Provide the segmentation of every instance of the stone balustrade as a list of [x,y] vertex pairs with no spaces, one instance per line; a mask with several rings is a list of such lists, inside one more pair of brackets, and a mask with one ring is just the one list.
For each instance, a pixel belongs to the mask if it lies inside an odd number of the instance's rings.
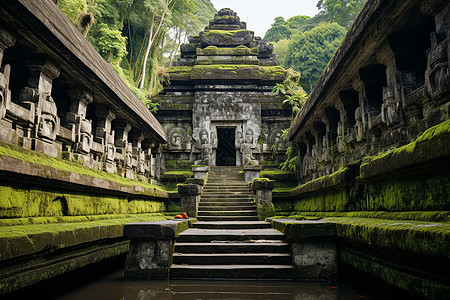
[[178,192],[181,197],[181,210],[187,214],[190,217],[196,218],[198,214],[198,207],[200,202],[200,198],[202,193],[202,186],[195,184],[184,184],[178,186]]
[[275,209],[272,200],[272,191],[275,187],[275,180],[269,180],[265,178],[255,178],[251,183],[251,187],[254,192],[256,196],[257,212],[259,220],[264,220],[268,217],[271,217],[275,215]]
[[130,248],[127,257],[124,276],[129,279],[144,279],[148,280],[165,279],[169,279],[169,273],[172,262],[173,249],[175,240],[179,233],[189,228],[190,224],[196,219],[192,220],[177,220],[165,221],[143,222],[126,224],[124,227],[124,236],[130,240]]

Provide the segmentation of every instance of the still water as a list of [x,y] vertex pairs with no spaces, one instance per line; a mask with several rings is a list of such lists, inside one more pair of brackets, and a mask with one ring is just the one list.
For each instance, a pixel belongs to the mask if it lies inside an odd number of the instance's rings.
[[169,300],[226,299],[265,299],[282,300],[287,299],[300,300],[334,300],[367,299],[414,299],[409,295],[405,295],[388,287],[381,285],[372,279],[365,278],[360,274],[356,274],[352,271],[343,273],[338,285],[318,282],[284,281],[210,281],[188,280],[152,281],[126,281],[122,279],[123,269],[122,261],[111,261],[109,265],[96,266],[77,271],[54,280],[42,283],[36,286],[3,298],[1,299],[20,299],[91,300]]

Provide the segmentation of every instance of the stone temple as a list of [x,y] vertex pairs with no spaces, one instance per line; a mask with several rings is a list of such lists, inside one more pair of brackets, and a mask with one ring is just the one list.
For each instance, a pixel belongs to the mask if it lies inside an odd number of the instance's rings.
[[281,140],[282,130],[289,127],[291,114],[290,108],[282,104],[283,99],[270,92],[276,84],[282,82],[285,78],[286,71],[277,64],[272,45],[265,43],[251,31],[246,29],[246,24],[230,9],[226,8],[221,10],[199,35],[189,36],[189,43],[181,45],[181,57],[168,72],[168,77],[163,93],[156,98],[162,105],[162,109],[158,111],[157,118],[168,134],[169,143],[164,146],[165,160],[191,160],[196,164],[214,166],[229,166],[256,165],[263,160],[272,160],[283,154],[285,146]]

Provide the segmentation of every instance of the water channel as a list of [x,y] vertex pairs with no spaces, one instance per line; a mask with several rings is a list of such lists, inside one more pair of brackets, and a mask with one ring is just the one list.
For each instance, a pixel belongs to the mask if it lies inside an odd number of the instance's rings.
[[335,285],[329,283],[301,281],[228,281],[214,280],[210,281],[194,280],[146,281],[127,281],[122,278],[124,262],[122,257],[120,258],[79,270],[52,280],[7,296],[1,299],[20,299],[91,300],[185,300],[216,299],[264,299],[283,300],[287,299],[300,300],[339,300],[362,299],[416,299],[393,288],[381,284],[376,280],[365,276],[352,270],[341,269],[339,282]]

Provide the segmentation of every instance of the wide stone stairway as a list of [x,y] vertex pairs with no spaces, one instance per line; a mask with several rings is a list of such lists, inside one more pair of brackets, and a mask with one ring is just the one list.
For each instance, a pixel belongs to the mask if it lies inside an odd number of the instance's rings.
[[284,240],[283,234],[271,227],[269,222],[258,221],[256,206],[251,192],[244,179],[244,175],[239,173],[241,167],[212,167],[199,205],[198,220],[194,227],[183,232],[177,237],[175,244],[175,251],[170,275],[172,279],[189,279],[193,278],[214,279],[285,279],[292,278],[292,267],[288,244]]

